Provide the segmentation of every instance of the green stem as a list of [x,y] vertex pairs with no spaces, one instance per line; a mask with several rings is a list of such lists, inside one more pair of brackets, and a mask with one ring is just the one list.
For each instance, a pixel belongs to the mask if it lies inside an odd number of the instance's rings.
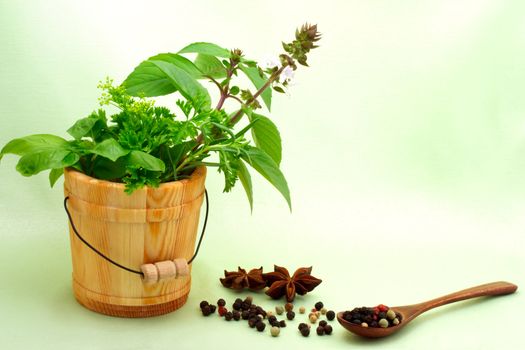
[[[283,66],[274,72],[266,82],[266,83],[244,104],[249,106],[252,103],[273,83],[280,75],[283,71],[285,67],[286,66]],[[243,115],[244,113],[243,109],[241,108],[235,115],[234,114],[230,120],[230,124],[234,125],[238,122]]]

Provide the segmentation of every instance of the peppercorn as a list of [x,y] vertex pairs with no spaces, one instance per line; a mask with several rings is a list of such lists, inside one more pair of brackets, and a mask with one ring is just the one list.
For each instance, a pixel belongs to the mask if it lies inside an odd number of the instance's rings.
[[395,312],[391,309],[389,309],[386,313],[386,318],[390,320],[393,320],[396,316]]
[[282,315],[284,311],[284,308],[281,306],[276,306],[275,308],[276,312],[278,315]]
[[201,301],[199,306],[200,306],[201,309],[210,304],[206,301],[204,300],[202,301]]
[[377,328],[378,326],[378,322],[374,320],[374,322],[373,320],[370,324],[369,323],[370,327],[373,327]]
[[318,311],[322,309],[324,305],[321,301],[318,302],[314,304],[316,305],[314,305],[316,310]]
[[299,313],[302,314],[304,314],[306,310],[304,306],[301,306],[299,309]]
[[329,311],[327,311],[326,316],[328,320],[332,321],[335,317],[335,312],[331,310]]
[[389,308],[386,306],[382,304],[380,304],[376,307],[378,308],[380,312],[386,312]]
[[270,315],[269,317],[268,315],[268,320],[269,322],[273,322],[277,321],[277,319],[275,315]]
[[320,324],[318,325],[323,327],[327,325],[327,322],[324,320],[322,320],[318,323]]
[[251,305],[253,301],[253,297],[249,295],[249,296],[246,297],[244,301],[248,303],[250,305]]
[[233,303],[232,307],[233,309],[238,311],[241,310],[242,306],[242,302],[237,302],[237,301]]
[[210,310],[211,313],[215,313],[217,307],[216,306],[216,305],[211,304],[207,305],[209,306]]
[[249,318],[249,312],[245,310],[246,311],[242,311],[241,316],[242,319],[244,320],[248,320]]
[[386,317],[386,312],[381,312],[383,311],[379,312],[379,314],[377,315],[379,319],[385,319]]
[[389,325],[388,321],[384,318],[381,318],[378,323],[379,326],[383,328],[387,328]]
[[300,329],[300,331],[302,335],[302,336],[307,337],[308,337],[310,333],[310,329],[308,327],[304,327]]
[[232,312],[233,318],[235,321],[239,321],[241,319],[241,315],[239,311],[234,311]]
[[250,309],[250,305],[244,301],[241,304],[241,309],[244,310],[248,310]]
[[204,305],[201,309],[203,316],[208,316],[212,313],[211,312],[209,305]]
[[315,314],[311,314],[309,317],[310,322],[312,323],[316,323],[317,321],[317,316]]
[[277,337],[280,333],[280,328],[278,327],[273,326],[270,330],[270,332],[273,337]]
[[267,311],[267,313],[266,311],[267,317],[273,316],[275,314],[271,311]]
[[361,324],[363,322],[359,319],[352,319],[351,323],[357,324]]
[[288,304],[287,302],[284,306],[284,308],[288,313],[288,311],[292,311],[294,306],[293,304],[288,302]]
[[231,321],[233,317],[233,316],[232,312],[229,312],[228,310],[224,316],[226,321]]
[[224,306],[219,306],[218,311],[220,317],[221,315],[221,317],[225,315],[228,311],[227,310]]
[[219,300],[218,298],[217,305],[219,306],[223,306],[223,308],[226,304],[225,300],[221,298]]
[[393,326],[394,325],[398,325],[400,322],[398,318],[394,318],[392,321]]
[[257,323],[256,326],[257,331],[261,332],[265,330],[266,324],[263,322],[261,321]]
[[255,326],[259,321],[259,319],[257,318],[251,318],[248,320],[248,324],[250,328],[254,328]]
[[301,323],[298,325],[298,329],[300,330],[305,327],[309,328],[309,326],[305,323]]
[[317,335],[321,336],[324,335],[324,327],[320,326],[319,325],[316,329],[316,331]]
[[279,326],[282,328],[286,327],[286,322],[284,320],[280,320],[282,321],[279,321]]
[[234,302],[235,303],[242,303],[242,299],[238,298],[236,298]]
[[361,327],[366,328],[368,328],[368,323],[364,322],[362,324],[361,322]]
[[324,327],[324,331],[326,335],[331,335],[331,334],[333,330],[332,326],[331,325],[327,325],[325,326]]
[[288,311],[286,315],[287,319],[289,320],[293,320],[295,317],[295,313],[292,311]]
[[327,310],[324,306],[320,311],[322,315],[325,315],[327,312]]

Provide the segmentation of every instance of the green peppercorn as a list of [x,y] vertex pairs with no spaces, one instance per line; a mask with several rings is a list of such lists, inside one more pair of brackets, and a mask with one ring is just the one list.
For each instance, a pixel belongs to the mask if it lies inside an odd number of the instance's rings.
[[389,325],[389,324],[388,320],[387,320],[383,318],[379,320],[378,325],[383,328],[387,328]]
[[368,328],[368,324],[366,322],[362,322],[364,323],[361,323],[361,327],[366,328]]
[[392,319],[396,318],[396,316],[395,312],[391,309],[389,309],[386,314],[386,318],[390,320],[394,320]]
[[275,308],[276,312],[278,315],[282,315],[284,311],[284,308],[281,306],[276,306]]
[[393,319],[392,322],[393,325],[398,325],[400,322],[398,318],[397,317]]
[[275,326],[271,327],[271,328],[270,332],[273,337],[277,337],[280,333],[280,328]]
[[326,314],[328,310],[324,307],[320,309],[320,311],[322,315],[325,315]]

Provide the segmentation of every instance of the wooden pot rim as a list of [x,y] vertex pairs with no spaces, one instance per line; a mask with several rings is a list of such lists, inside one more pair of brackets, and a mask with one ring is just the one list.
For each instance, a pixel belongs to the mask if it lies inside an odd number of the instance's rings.
[[[124,194],[125,188],[125,184],[95,178],[85,174],[75,169],[69,167],[64,169],[65,175],[74,178],[80,182],[84,182],[90,185],[95,185],[101,187],[105,187],[109,189],[116,189],[121,190]],[[206,166],[201,166],[196,168],[189,178],[182,179],[180,180],[162,183],[157,187],[146,186],[140,190],[157,191],[172,191],[184,186],[191,182],[197,181],[206,175]]]

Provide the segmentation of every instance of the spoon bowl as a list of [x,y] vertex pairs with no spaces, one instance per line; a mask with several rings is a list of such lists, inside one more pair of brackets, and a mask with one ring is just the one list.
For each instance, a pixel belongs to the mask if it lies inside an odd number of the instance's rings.
[[400,330],[418,316],[424,312],[443,305],[459,301],[478,297],[487,296],[505,295],[513,293],[517,290],[517,286],[511,283],[505,282],[494,282],[470,288],[434,299],[422,303],[404,306],[392,307],[391,309],[397,313],[401,314],[401,321],[398,325],[385,328],[367,327],[352,323],[343,318],[344,311],[337,314],[337,319],[344,328],[353,333],[360,336],[370,338],[380,338],[388,336]]

